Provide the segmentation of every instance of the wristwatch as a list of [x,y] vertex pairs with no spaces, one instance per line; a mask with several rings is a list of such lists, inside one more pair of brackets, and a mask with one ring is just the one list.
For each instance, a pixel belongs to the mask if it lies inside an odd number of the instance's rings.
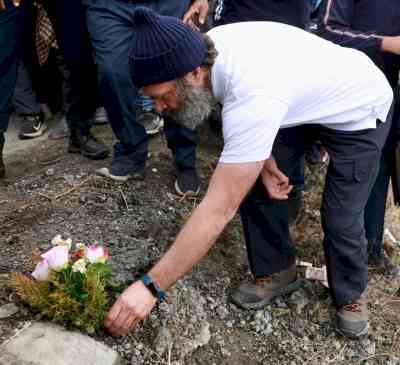
[[143,283],[150,291],[156,299],[161,302],[161,301],[165,300],[166,296],[165,294],[158,286],[148,274],[144,274],[140,279]]

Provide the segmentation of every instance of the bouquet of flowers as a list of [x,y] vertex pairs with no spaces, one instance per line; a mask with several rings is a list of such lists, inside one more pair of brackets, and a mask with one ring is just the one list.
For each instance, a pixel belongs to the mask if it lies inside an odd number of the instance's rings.
[[107,249],[99,245],[86,245],[82,243],[73,244],[71,239],[64,239],[58,234],[52,241],[53,247],[48,251],[40,255],[35,269],[29,277],[21,273],[14,273],[11,278],[11,285],[16,291],[20,298],[36,310],[45,318],[78,328],[89,333],[93,333],[101,327],[109,306],[107,291],[111,287],[112,269],[108,261],[109,256]]

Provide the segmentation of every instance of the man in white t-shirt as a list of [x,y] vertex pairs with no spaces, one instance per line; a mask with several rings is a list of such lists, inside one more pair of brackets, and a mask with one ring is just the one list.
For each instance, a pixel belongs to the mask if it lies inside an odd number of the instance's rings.
[[[376,175],[379,158],[390,122],[389,113],[393,96],[392,91],[384,76],[365,55],[357,51],[340,47],[296,28],[278,23],[258,22],[239,23],[215,28],[204,37],[176,19],[157,15],[149,10],[140,7],[134,14],[136,41],[132,48],[130,64],[134,84],[154,99],[157,111],[170,114],[190,128],[196,128],[207,116],[214,101],[222,104],[224,148],[204,199],[191,216],[164,257],[139,281],[131,285],[118,299],[110,311],[105,324],[113,334],[123,335],[149,314],[158,299],[164,299],[164,292],[204,256],[240,207],[251,268],[255,277],[255,282],[242,284],[233,296],[233,301],[245,308],[261,308],[273,298],[298,287],[293,245],[289,237],[287,204],[292,168],[303,155],[305,147],[318,138],[329,152],[330,158],[321,211],[329,285],[336,311],[337,329],[348,337],[358,337],[368,332],[368,315],[363,294],[367,285],[367,266],[366,245],[362,219],[364,207]],[[279,145],[274,156],[274,144]]]

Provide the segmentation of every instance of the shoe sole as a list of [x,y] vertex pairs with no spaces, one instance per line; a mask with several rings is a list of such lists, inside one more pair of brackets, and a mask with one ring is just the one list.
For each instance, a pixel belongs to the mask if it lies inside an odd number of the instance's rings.
[[160,132],[161,128],[156,128],[158,129],[154,129],[146,130],[146,134],[149,135],[154,135]]
[[368,335],[369,333],[369,323],[367,323],[363,330],[357,333],[352,332],[343,330],[338,327],[336,323],[336,332],[342,336],[347,338],[350,339],[356,340],[364,337]]
[[198,195],[200,191],[200,186],[195,192],[193,191],[187,191],[186,193],[182,192],[180,188],[179,187],[177,180],[176,179],[174,186],[176,191],[178,195],[183,196],[194,197]]
[[239,302],[234,299],[234,297],[231,297],[233,303],[240,307],[244,309],[251,310],[258,310],[264,308],[266,305],[270,304],[273,299],[277,297],[291,293],[300,288],[302,283],[302,280],[296,280],[284,288],[281,289],[276,292],[272,297],[266,298],[256,303],[247,303],[249,304]]
[[108,168],[101,168],[97,170],[96,169],[96,174],[100,175],[101,176],[106,177],[118,182],[126,182],[129,180],[143,180],[145,179],[145,175],[143,174],[139,174],[124,176],[123,177],[121,176],[113,175],[110,173]]
[[44,126],[44,127],[39,130],[35,132],[22,134],[19,134],[18,138],[22,140],[26,139],[30,139],[39,137],[43,135],[47,129],[48,128]]

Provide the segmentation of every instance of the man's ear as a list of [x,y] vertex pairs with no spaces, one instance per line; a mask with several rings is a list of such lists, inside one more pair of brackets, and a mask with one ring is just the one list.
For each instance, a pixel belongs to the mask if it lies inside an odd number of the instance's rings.
[[204,70],[200,66],[198,67],[192,71],[186,74],[184,77],[185,80],[192,84],[194,83],[197,84],[202,81],[202,80],[204,76]]

